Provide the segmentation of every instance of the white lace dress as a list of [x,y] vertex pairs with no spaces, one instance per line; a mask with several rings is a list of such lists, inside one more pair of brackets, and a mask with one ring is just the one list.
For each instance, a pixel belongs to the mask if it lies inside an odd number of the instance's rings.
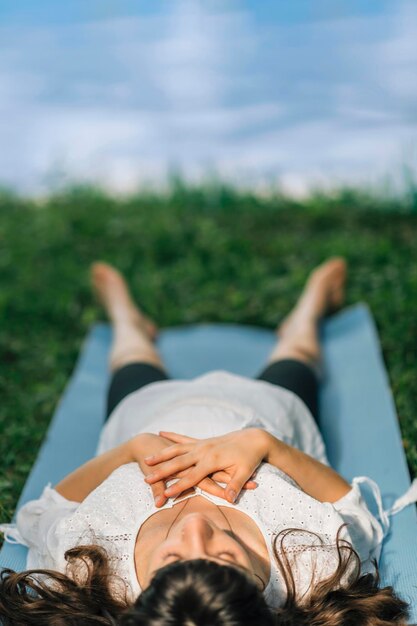
[[[323,441],[314,420],[304,402],[292,392],[264,381],[250,379],[221,370],[217,370],[188,381],[164,381],[153,383],[127,396],[114,410],[101,434],[97,454],[110,449],[140,432],[157,432],[161,430],[172,430],[197,437],[207,437],[254,426],[265,428],[288,443],[301,449],[324,463],[328,464]],[[234,507],[250,516],[262,532],[271,559],[271,576],[264,594],[270,606],[280,606],[285,598],[285,587],[273,554],[273,539],[283,528],[298,528],[298,532],[287,537],[284,546],[292,558],[298,592],[302,594],[309,588],[314,568],[321,578],[332,573],[337,565],[335,539],[340,526],[346,522],[341,538],[349,540],[360,555],[363,571],[373,571],[371,558],[379,559],[383,540],[389,529],[389,514],[396,512],[411,501],[411,497],[402,498],[390,511],[383,511],[379,490],[376,484],[367,477],[356,477],[352,482],[352,490],[336,503],[322,503],[306,494],[291,478],[270,464],[262,463],[257,472],[258,487],[254,490],[243,491],[234,505],[197,489],[183,499],[200,495],[219,505]],[[0,525],[8,541],[23,543],[29,547],[27,568],[48,568],[65,571],[64,551],[81,543],[100,543],[108,549],[115,568],[125,581],[131,601],[141,592],[137,578],[134,560],[134,546],[139,529],[146,519],[161,509],[155,507],[150,487],[143,481],[144,477],[137,463],[129,463],[118,468],[81,503],[67,501],[48,484],[39,499],[27,503],[17,514],[17,525]],[[360,492],[359,484],[366,481],[371,486],[379,511],[379,520],[369,510]],[[318,538],[306,535],[304,529],[318,534]],[[174,502],[169,499],[164,508],[173,506]]]

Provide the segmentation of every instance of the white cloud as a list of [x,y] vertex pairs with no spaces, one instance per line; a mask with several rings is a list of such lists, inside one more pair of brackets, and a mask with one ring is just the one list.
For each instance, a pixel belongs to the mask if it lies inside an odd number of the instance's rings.
[[417,118],[416,114],[417,84],[414,79],[417,56],[415,37],[417,10],[409,1],[397,1],[390,14],[338,20],[285,24],[255,22],[237,1],[221,5],[181,1],[170,3],[162,14],[45,28],[28,28],[18,33],[4,26],[0,31],[0,142],[8,148],[0,153],[0,179],[27,191],[42,189],[48,171],[59,164],[73,177],[99,179],[116,190],[133,189],[139,180],[160,180],[175,160],[189,177],[200,176],[208,168],[248,182],[278,176],[298,192],[313,181],[339,177],[361,180],[393,168],[393,160],[400,164],[403,148],[416,138]]

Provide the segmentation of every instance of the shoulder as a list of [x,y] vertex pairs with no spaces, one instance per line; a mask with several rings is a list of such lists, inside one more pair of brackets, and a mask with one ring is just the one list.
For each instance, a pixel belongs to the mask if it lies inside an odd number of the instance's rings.
[[292,526],[302,529],[310,528],[318,533],[327,528],[330,521],[334,525],[342,523],[340,516],[330,503],[323,503],[313,498],[304,491],[297,482],[281,470],[268,463],[261,463],[255,474],[255,480],[258,484],[256,489],[243,492],[239,501],[243,507],[250,508],[255,513],[259,515],[263,523],[276,530]]
[[137,463],[128,463],[118,468],[80,503],[67,500],[48,484],[39,499],[30,501],[20,509],[17,515],[17,529],[28,547],[52,553],[56,547],[66,544],[65,538],[70,538],[73,542],[75,536],[83,536],[87,533],[101,533],[128,525],[131,520],[136,520],[140,514],[144,514],[154,506],[151,489],[143,480],[143,475]]
[[15,524],[6,525],[5,540],[29,547],[26,566],[33,569],[40,568],[49,568],[64,571],[66,563],[61,552],[58,547],[61,542],[59,528],[62,521],[70,516],[77,510],[79,503],[68,500],[61,495],[48,483],[44,488],[39,498],[30,500],[23,505],[17,512]]
[[144,480],[144,476],[136,461],[119,466],[99,485],[87,496],[74,513],[73,518],[88,515],[94,515],[97,520],[105,518],[106,525],[115,524],[120,520],[124,521],[135,517],[139,512],[148,510],[154,506],[151,489]]
[[346,524],[352,540],[352,545],[359,553],[362,561],[367,561],[372,558],[380,559],[379,558],[384,538],[384,527],[378,519],[371,511],[364,497],[361,492],[358,479],[356,477],[352,482],[352,489],[343,497],[332,504]]
[[[345,539],[351,543],[355,543],[361,536],[361,525],[355,517],[349,519],[344,515],[330,502],[322,502],[312,497],[304,491],[294,480],[278,469],[268,464],[261,464],[255,476],[258,487],[254,490],[243,492],[237,503],[241,510],[252,516],[264,529],[270,536],[272,541],[279,532],[293,528],[303,532],[308,531],[319,536],[325,544],[335,546],[336,540],[338,532],[341,539]],[[353,533],[351,527],[353,523]]]
[[26,542],[29,547],[37,544],[41,538],[63,518],[72,514],[78,508],[79,503],[68,500],[60,494],[48,483],[43,490],[39,498],[31,500],[22,506],[17,513],[16,520],[17,528],[21,536]]

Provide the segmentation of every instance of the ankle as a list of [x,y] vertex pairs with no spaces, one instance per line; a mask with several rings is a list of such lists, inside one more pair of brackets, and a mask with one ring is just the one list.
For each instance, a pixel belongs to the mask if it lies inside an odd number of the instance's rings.
[[165,367],[158,355],[158,354],[151,351],[141,350],[129,350],[123,351],[117,350],[112,352],[109,359],[109,366],[111,373],[127,365],[138,363],[149,364],[164,370],[165,372]]
[[301,307],[299,308],[295,307],[288,317],[288,321],[285,325],[280,338],[292,341],[297,341],[304,336],[310,336],[317,332],[317,327],[321,317],[306,307]]
[[299,299],[294,308],[295,317],[301,321],[305,323],[318,323],[324,312],[320,310],[317,306],[317,299],[316,295],[311,290],[301,295]]

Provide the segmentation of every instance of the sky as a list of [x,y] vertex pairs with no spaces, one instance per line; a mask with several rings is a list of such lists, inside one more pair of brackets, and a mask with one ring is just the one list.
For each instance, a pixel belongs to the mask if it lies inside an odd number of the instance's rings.
[[277,184],[293,194],[304,194],[312,187],[356,182],[375,183],[388,177],[401,178],[404,164],[413,167],[417,161],[417,43],[417,3],[412,0],[348,0],[267,0],[257,3],[246,0],[155,0],[151,3],[135,0],[68,0],[62,3],[51,0],[1,0],[0,15],[0,184],[35,196],[69,180],[97,182],[116,192],[131,192],[143,184],[161,184],[173,170],[193,180],[215,175],[249,186]]

